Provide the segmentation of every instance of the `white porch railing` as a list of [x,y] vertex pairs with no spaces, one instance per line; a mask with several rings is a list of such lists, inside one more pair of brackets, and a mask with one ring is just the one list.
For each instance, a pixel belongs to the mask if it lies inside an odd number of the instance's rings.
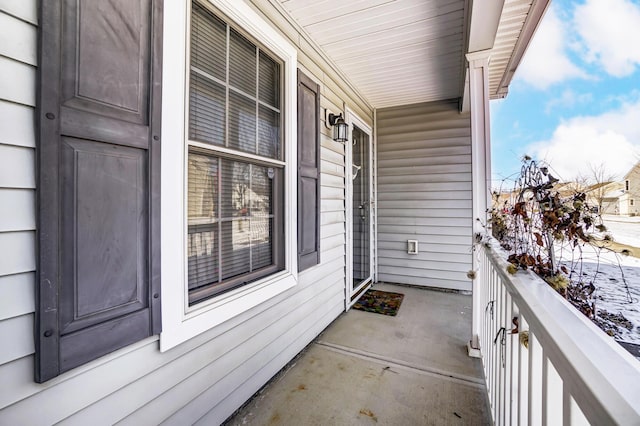
[[[532,273],[520,271],[514,276],[506,272],[507,261],[492,248],[485,247],[480,250],[479,292],[482,309],[478,333],[487,388],[493,418],[496,425],[580,425],[584,424],[605,425],[640,425],[640,363],[556,293],[544,282]],[[519,334],[512,333],[514,316],[518,318],[519,332],[528,331],[528,349],[520,341]]]

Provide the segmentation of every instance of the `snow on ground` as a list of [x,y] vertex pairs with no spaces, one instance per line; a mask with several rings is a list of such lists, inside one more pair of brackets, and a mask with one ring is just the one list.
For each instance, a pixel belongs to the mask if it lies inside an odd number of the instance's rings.
[[621,314],[634,325],[630,331],[623,327],[618,326],[619,334],[615,336],[617,340],[633,343],[640,344],[640,259],[629,256],[623,256],[607,251],[601,251],[599,260],[595,250],[589,247],[584,249],[583,256],[583,273],[587,277],[595,277],[594,282],[596,289],[595,295],[596,303],[596,312],[600,313],[604,310],[611,314]]
[[[597,312],[607,311],[611,314],[621,314],[634,325],[630,331],[623,327],[618,327],[620,333],[614,337],[618,340],[632,343],[640,344],[640,259],[630,256],[625,256],[606,250],[599,251],[589,246],[584,246],[582,255],[583,259],[582,273],[588,283],[593,278],[596,289],[595,295]],[[604,216],[604,223],[612,237],[614,241],[640,248],[640,218],[631,218],[611,216]],[[563,261],[567,259],[567,254],[565,250]]]
[[615,241],[636,247],[640,247],[640,217],[630,217],[607,215],[603,216],[604,223],[608,230],[613,236]]

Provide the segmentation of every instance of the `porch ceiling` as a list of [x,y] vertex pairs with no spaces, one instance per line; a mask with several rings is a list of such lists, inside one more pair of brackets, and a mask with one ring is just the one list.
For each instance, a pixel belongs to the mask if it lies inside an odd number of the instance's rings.
[[461,97],[463,88],[463,74],[466,33],[465,0],[278,0],[282,6],[310,37],[337,66],[374,108]]

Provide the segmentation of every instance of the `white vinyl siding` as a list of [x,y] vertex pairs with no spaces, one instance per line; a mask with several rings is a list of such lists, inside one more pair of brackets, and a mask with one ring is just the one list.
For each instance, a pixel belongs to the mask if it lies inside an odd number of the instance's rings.
[[[378,279],[382,281],[471,291],[471,285],[465,274],[471,269],[472,219],[471,152],[470,115],[458,113],[457,101],[428,103],[377,110],[378,210]],[[419,251],[417,255],[407,254],[407,242],[418,239]]]
[[[33,340],[35,260],[35,132],[34,128],[36,39],[37,27],[33,24],[35,17],[35,2],[23,2],[19,5],[0,0],[0,130],[0,220],[0,345],[4,348],[0,352],[0,371],[5,371],[21,359],[29,359],[34,350]],[[0,423],[5,424],[0,411]],[[10,388],[5,388],[2,393],[9,392]],[[33,372],[26,378],[32,380]],[[0,409],[5,405],[0,402]],[[1,374],[0,382],[4,382]]]
[[[0,62],[13,62],[9,67],[0,67],[0,111],[11,114],[10,126],[3,124],[0,136],[0,160],[11,168],[11,174],[0,169],[0,306],[0,337],[4,350],[0,364],[0,424],[85,424],[92,423],[155,424],[165,421],[169,424],[216,424],[224,420],[262,386],[344,310],[345,266],[345,175],[344,145],[331,141],[330,130],[321,122],[321,263],[299,274],[297,286],[163,353],[158,350],[158,337],[149,338],[82,366],[42,384],[33,381],[33,342],[32,327],[34,306],[35,246],[34,169],[35,134],[33,124],[35,81],[35,66],[0,55]],[[324,110],[341,111],[345,103],[371,125],[372,109],[331,71],[331,67],[312,49],[300,34],[266,3],[257,1],[260,14],[264,12],[298,50],[299,63],[305,73],[320,83],[322,96],[320,120],[324,120]],[[7,15],[23,24],[35,21],[35,0],[27,2],[11,2],[15,10]],[[0,40],[13,39],[6,27],[0,26]],[[2,207],[5,199],[15,203],[11,209]],[[31,12],[17,18],[15,14],[25,10]],[[8,2],[0,0],[1,12]],[[35,56],[35,45],[29,47]],[[0,121],[8,117],[0,113]]]

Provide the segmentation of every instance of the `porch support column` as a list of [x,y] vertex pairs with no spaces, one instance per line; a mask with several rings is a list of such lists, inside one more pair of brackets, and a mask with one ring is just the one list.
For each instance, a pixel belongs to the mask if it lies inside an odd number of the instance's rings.
[[[490,176],[491,169],[489,95],[488,84],[488,65],[491,49],[466,54],[469,65],[469,93],[471,121],[472,169],[472,195],[473,233],[474,240],[477,234],[484,235],[488,230],[488,209],[491,205],[490,194],[491,181]],[[472,306],[472,338],[469,344],[469,356],[480,357],[479,335],[482,311],[481,302],[481,280],[485,279],[484,271],[477,257],[474,253],[472,262],[475,278],[472,284],[473,299]]]

